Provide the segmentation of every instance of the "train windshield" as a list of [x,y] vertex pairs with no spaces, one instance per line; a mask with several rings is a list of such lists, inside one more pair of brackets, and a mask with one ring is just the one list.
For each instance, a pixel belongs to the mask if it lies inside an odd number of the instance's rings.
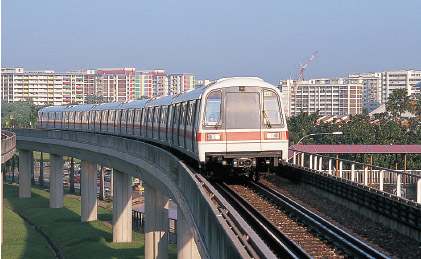
[[253,92],[247,92],[241,93],[229,92],[226,93],[225,116],[226,129],[260,129],[260,102],[259,93]]
[[221,112],[222,95],[221,91],[214,91],[209,94],[207,98],[206,106],[205,111],[205,125],[215,125],[220,124]]
[[263,109],[263,121],[264,125],[269,128],[275,125],[279,126],[279,125],[283,124],[280,108],[278,96],[275,91],[268,90],[264,90],[263,93],[264,106]]

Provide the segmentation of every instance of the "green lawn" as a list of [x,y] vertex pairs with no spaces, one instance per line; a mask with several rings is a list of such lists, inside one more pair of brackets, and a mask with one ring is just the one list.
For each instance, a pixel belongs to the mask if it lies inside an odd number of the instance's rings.
[[1,248],[1,257],[10,259],[15,258],[54,258],[54,257],[47,244],[39,233],[27,223],[18,215],[7,208],[3,208],[4,234],[3,244]]
[[[133,231],[133,243],[112,243],[112,229],[101,221],[112,221],[112,211],[98,207],[98,217],[99,221],[89,222],[80,222],[80,213],[81,208],[80,201],[65,197],[64,200],[64,208],[56,209],[49,208],[49,193],[43,190],[32,188],[32,198],[28,198],[22,199],[18,198],[18,185],[4,184],[4,203],[8,206],[30,218],[34,223],[42,228],[48,234],[55,244],[60,247],[65,258],[144,258],[144,235]],[[28,252],[31,258],[37,258],[37,247],[32,246],[31,243],[38,243],[42,240],[28,235],[16,239],[23,240],[23,252],[35,250],[34,253]],[[2,254],[5,258],[9,258],[6,251],[12,251],[13,244],[5,239],[2,248]],[[6,225],[10,226],[10,222],[5,218],[4,222],[5,226],[5,235],[15,236],[15,228],[11,228],[6,231]],[[169,258],[176,258],[177,248],[173,245],[169,245]],[[20,255],[14,258],[22,258]]]

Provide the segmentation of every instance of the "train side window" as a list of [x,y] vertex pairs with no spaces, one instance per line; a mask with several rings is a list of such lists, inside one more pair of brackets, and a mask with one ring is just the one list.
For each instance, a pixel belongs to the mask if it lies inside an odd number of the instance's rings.
[[221,118],[222,95],[221,91],[217,90],[212,92],[208,95],[206,100],[205,115],[205,125],[215,125],[219,123]]
[[75,113],[75,123],[80,123],[80,113],[82,113],[78,111],[76,112]]
[[133,109],[129,109],[131,110],[128,110],[128,113],[127,124],[132,125],[133,123],[133,114],[134,110]]
[[120,120],[121,110],[116,110],[115,115],[115,127],[118,128],[120,127]]
[[165,125],[166,124],[168,109],[168,107],[162,107],[161,116],[161,125]]
[[192,125],[192,115],[194,107],[195,101],[190,101],[188,107],[188,113],[187,120],[186,124],[188,125]]
[[90,124],[94,122],[95,120],[95,111],[90,111],[90,117],[89,122]]
[[140,109],[136,109],[135,112],[135,116],[134,121],[136,125],[138,125],[140,121],[140,114],[141,110]]
[[101,115],[100,117],[101,111],[96,111],[95,114],[95,122],[100,123],[100,121]]
[[[140,116],[140,123],[141,121],[140,125],[141,131],[142,129],[142,125],[146,124],[145,123],[145,108],[142,108],[140,114],[141,118]],[[140,135],[142,135],[142,130],[141,133]]]
[[108,113],[108,110],[103,110],[102,113],[101,119],[102,118],[101,122],[103,126],[107,126],[107,122],[108,116],[107,117]]
[[85,111],[82,111],[82,114],[81,118],[82,116],[81,123],[86,124],[87,122],[87,113],[89,112]]
[[180,104],[176,104],[174,114],[174,119],[173,117],[174,123],[174,125],[178,125],[179,124],[180,110]]
[[109,113],[109,117],[108,122],[114,122],[115,112],[115,110],[110,110]]
[[68,121],[68,112],[64,112],[63,120],[63,124],[66,125],[67,125]]
[[152,121],[153,110],[152,107],[149,107],[147,111],[147,122],[149,123],[153,122]]
[[185,124],[187,116],[187,102],[183,102],[185,103],[182,103],[181,120],[180,124],[183,125]]
[[274,91],[270,90],[263,90],[263,117],[262,115],[263,120],[263,124],[269,127],[273,125],[282,125],[283,123],[280,104],[278,95]]
[[74,112],[69,112],[69,123],[72,124],[74,123]]
[[159,123],[160,107],[155,107],[155,108],[154,123],[158,124]]
[[123,128],[123,124],[125,128],[126,125],[127,115],[127,110],[122,110],[121,115],[121,124]]

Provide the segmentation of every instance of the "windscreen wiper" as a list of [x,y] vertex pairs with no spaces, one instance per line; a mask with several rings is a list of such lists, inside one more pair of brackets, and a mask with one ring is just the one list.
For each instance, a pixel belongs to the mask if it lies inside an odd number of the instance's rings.
[[265,111],[265,110],[262,111],[264,119],[268,128],[271,128],[272,127],[270,121],[266,112]]

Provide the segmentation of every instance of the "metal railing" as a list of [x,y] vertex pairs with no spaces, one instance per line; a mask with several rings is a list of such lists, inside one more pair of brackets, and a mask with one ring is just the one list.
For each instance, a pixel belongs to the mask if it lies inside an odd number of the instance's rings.
[[1,133],[1,155],[2,159],[1,162],[2,164],[6,162],[8,160],[15,154],[16,148],[16,134],[12,132],[2,130]]
[[402,198],[415,201],[421,204],[421,170],[395,170],[377,166],[324,155],[298,151],[293,151],[293,156],[290,158],[290,162],[297,167],[305,168],[310,170],[334,176],[357,183],[361,185],[370,187],[396,196]]

